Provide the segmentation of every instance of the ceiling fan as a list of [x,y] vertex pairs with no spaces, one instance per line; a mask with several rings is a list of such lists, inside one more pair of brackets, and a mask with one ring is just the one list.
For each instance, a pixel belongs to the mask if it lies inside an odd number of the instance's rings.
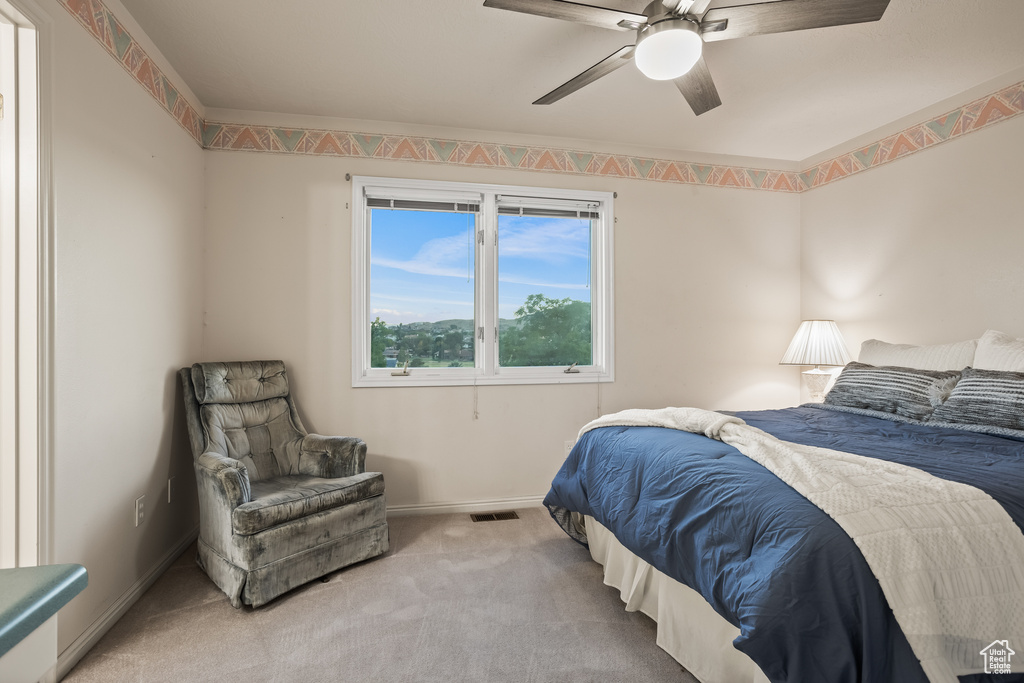
[[551,104],[623,66],[632,58],[642,73],[655,80],[673,80],[697,116],[721,105],[721,100],[702,54],[703,43],[749,36],[876,21],[881,18],[890,0],[772,0],[726,7],[709,8],[713,0],[654,0],[640,14],[563,0],[485,0],[484,6],[570,21],[603,28],[636,32],[636,44],[625,46],[537,100],[532,104]]

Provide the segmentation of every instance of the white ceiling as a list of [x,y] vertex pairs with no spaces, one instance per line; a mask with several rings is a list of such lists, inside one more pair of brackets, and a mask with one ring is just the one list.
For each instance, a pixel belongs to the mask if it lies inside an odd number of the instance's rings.
[[[631,34],[483,7],[482,0],[288,0],[121,0],[206,107],[395,122],[599,141],[612,144],[800,161],[1024,65],[1024,0],[892,0],[881,22],[707,43],[705,55],[724,105],[696,118],[672,83],[650,81],[629,65],[550,106],[532,106],[532,101],[634,39]],[[591,4],[640,12],[647,0],[587,0]],[[751,0],[716,0],[711,6],[746,4]]]

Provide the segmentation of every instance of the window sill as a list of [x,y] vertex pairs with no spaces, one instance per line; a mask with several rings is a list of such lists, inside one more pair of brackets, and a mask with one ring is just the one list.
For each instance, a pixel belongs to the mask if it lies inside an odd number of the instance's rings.
[[579,372],[567,373],[560,369],[555,372],[515,369],[495,375],[478,375],[474,373],[463,373],[446,375],[417,368],[410,368],[407,375],[391,375],[391,368],[385,373],[370,373],[353,378],[352,386],[356,388],[367,387],[454,386],[465,386],[565,384],[609,383],[614,381],[613,373],[594,370],[583,370]]

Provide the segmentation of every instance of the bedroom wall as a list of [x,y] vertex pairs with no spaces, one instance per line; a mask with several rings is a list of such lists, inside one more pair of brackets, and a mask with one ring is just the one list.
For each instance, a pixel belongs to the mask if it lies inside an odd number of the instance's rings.
[[[596,414],[632,407],[692,405],[714,408],[756,408],[792,405],[798,398],[798,372],[776,365],[799,321],[799,196],[792,194],[676,185],[612,178],[589,178],[524,171],[463,168],[382,160],[289,156],[227,151],[206,151],[207,231],[204,360],[283,358],[287,361],[301,410],[310,428],[322,433],[359,435],[369,444],[368,467],[385,472],[390,506],[405,507],[541,497],[563,457],[563,443]],[[350,362],[350,186],[345,173],[617,191],[615,241],[615,383],[601,385],[468,387],[352,388]]]
[[1021,265],[1024,243],[1020,181],[1020,150],[1024,148],[1024,118],[1017,117],[878,168],[801,194],[802,317],[836,318],[855,357],[864,338],[879,338],[890,342],[927,344],[978,338],[988,327],[1024,337],[1024,269]]
[[[53,110],[56,294],[55,528],[53,562],[82,562],[90,569],[90,587],[61,612],[59,648],[83,647],[182,544],[196,527],[195,492],[174,370],[197,359],[286,358],[305,418],[318,432],[359,434],[370,443],[369,467],[386,472],[390,504],[405,507],[540,496],[561,460],[563,442],[594,415],[633,406],[694,405],[716,408],[767,408],[798,402],[799,373],[776,364],[801,317],[834,317],[842,324],[853,351],[866,336],[930,343],[975,336],[989,326],[1024,336],[1022,249],[1012,152],[1024,143],[1024,119],[1018,119],[801,195],[369,160],[199,150],[197,145],[55,0],[37,0],[53,18]],[[603,385],[435,388],[351,389],[350,380],[349,186],[344,173],[616,190],[616,382]],[[104,0],[166,74],[173,72],[117,0]],[[135,497],[147,495],[147,522],[132,526]],[[176,502],[164,503],[167,477],[177,477]]]
[[[89,572],[89,587],[59,613],[59,651],[75,646],[61,661],[64,671],[84,645],[114,622],[107,619],[190,537],[197,524],[195,490],[174,372],[200,355],[202,290],[203,160],[201,148],[55,0],[46,0],[41,6],[52,18],[53,140],[55,292],[55,458],[53,563],[83,563]],[[134,500],[145,494],[147,518],[139,528],[134,527]],[[166,484],[169,476],[177,477],[174,503],[166,503]],[[118,3],[107,1],[123,17],[129,16]]]

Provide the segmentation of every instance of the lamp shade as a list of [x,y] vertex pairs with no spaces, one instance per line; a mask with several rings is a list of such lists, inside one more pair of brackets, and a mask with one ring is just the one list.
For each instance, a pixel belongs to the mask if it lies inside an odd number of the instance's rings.
[[805,320],[800,325],[780,363],[784,365],[844,366],[851,360],[844,340],[835,322],[831,320]]
[[635,64],[644,75],[654,80],[668,80],[680,77],[689,71],[702,55],[702,40],[696,23],[683,19],[669,19],[646,27],[640,31],[634,55]]

